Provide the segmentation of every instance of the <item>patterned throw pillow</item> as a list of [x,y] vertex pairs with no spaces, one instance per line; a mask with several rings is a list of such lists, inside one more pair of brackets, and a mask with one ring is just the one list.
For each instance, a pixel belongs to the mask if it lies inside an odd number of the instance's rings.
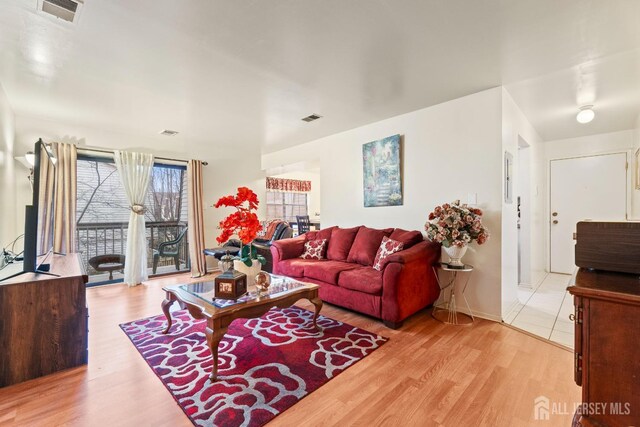
[[299,258],[306,259],[314,259],[319,260],[324,259],[324,255],[327,244],[327,239],[319,239],[315,240],[305,241],[304,252]]
[[395,241],[385,236],[382,241],[378,250],[374,261],[373,268],[381,272],[383,260],[389,256],[394,253],[402,250],[405,245],[401,242]]

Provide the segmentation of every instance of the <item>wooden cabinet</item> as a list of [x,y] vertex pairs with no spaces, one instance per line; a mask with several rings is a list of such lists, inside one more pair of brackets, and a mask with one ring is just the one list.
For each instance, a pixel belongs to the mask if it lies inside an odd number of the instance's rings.
[[0,387],[17,383],[87,363],[87,338],[86,277],[76,254],[69,254],[65,256],[54,256],[51,262],[51,272],[61,277],[27,274],[0,284]]
[[579,269],[575,277],[575,284],[569,287],[569,292],[574,296],[575,314],[575,382],[582,387],[582,415],[576,417],[577,424],[584,426],[627,426],[640,424],[640,278],[636,275]]

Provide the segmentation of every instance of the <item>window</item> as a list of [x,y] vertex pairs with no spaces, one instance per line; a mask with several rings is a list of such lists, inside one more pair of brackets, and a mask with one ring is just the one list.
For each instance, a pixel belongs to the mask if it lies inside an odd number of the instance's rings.
[[[125,255],[128,224],[131,211],[115,165],[112,161],[87,157],[79,157],[77,165],[77,250],[81,255],[91,283],[101,282],[109,280],[109,273],[97,271],[89,264],[89,260],[95,257],[105,255]],[[187,227],[187,176],[185,167],[156,164],[153,169],[145,204],[146,235],[148,244],[147,259],[149,274],[173,272],[189,268],[188,249],[187,239],[184,235],[177,246],[178,254],[175,258],[167,257],[160,257],[154,273],[153,256],[161,243],[178,239]],[[113,271],[113,279],[117,280],[123,277],[121,271]]]
[[296,216],[308,215],[307,197],[307,193],[282,192],[270,191],[266,192],[267,219],[282,219],[290,223],[296,223]]

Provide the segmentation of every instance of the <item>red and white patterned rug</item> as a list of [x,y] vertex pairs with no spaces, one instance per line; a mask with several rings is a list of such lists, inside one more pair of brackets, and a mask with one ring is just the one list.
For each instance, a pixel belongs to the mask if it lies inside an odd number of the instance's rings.
[[231,324],[219,347],[219,361],[218,380],[213,383],[208,380],[212,361],[204,333],[205,320],[194,321],[186,311],[173,311],[174,324],[168,335],[161,334],[166,322],[164,314],[120,325],[149,365],[171,393],[179,405],[196,426],[261,426],[384,344],[388,339],[324,316],[319,316],[318,323],[322,330],[318,332],[312,326],[312,312],[294,306],[286,309],[273,309],[258,319],[238,319]]

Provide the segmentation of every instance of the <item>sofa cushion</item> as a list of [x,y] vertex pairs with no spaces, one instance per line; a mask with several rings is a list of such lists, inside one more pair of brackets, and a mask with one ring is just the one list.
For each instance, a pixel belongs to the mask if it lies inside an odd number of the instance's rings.
[[314,279],[319,280],[332,284],[338,284],[338,277],[341,273],[358,267],[357,264],[328,260],[324,260],[320,261],[305,261],[309,264],[304,265],[304,273],[305,277],[309,277]]
[[402,242],[396,241],[387,237],[384,237],[377,252],[374,262],[373,268],[376,270],[381,271],[383,267],[383,261],[391,255],[404,249],[404,245]]
[[320,230],[313,230],[306,233],[301,236],[304,236],[307,241],[311,240],[322,239],[327,239],[328,242],[330,238],[332,233],[332,232],[336,227],[337,226],[333,226]]
[[419,231],[409,231],[397,228],[387,237],[396,241],[403,243],[405,250],[416,244],[424,240],[423,234]]
[[352,245],[360,227],[356,227],[345,229],[337,227],[332,230],[331,236],[329,240],[327,252],[327,259],[341,261],[346,261]]
[[305,268],[311,264],[319,261],[300,259],[301,258],[284,259],[278,263],[278,270],[280,274],[291,277],[298,277],[296,278],[304,277],[305,273]]
[[383,283],[382,276],[383,278],[382,272],[370,267],[360,267],[352,270],[342,272],[339,277],[338,284],[340,287],[356,291],[374,295],[381,295]]
[[350,249],[347,261],[361,264],[367,266],[372,266],[377,252],[383,237],[388,236],[393,232],[392,228],[381,230],[369,228],[363,225],[359,230]]
[[325,258],[325,255],[327,243],[327,239],[318,239],[305,242],[305,248],[304,253],[299,258],[306,259],[312,259],[321,260]]

